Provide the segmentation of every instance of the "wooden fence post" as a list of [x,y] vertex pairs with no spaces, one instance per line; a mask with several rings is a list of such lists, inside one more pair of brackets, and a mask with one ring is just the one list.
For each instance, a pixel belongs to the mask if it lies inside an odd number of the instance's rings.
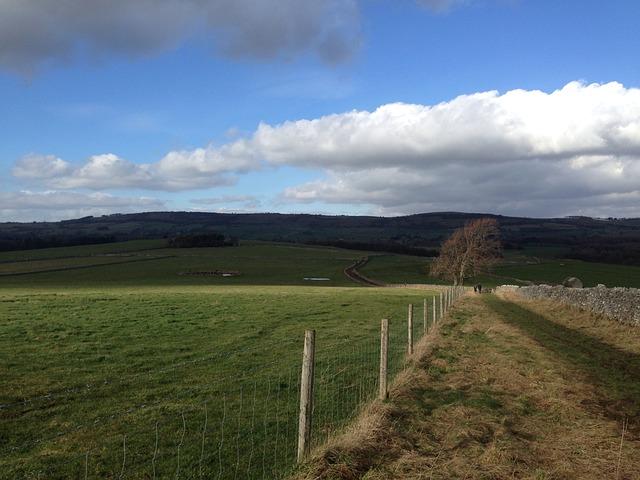
[[388,389],[387,385],[388,379],[388,349],[389,333],[388,331],[389,319],[382,319],[381,324],[380,362],[379,371],[379,398],[383,400],[387,399],[388,393]]
[[407,351],[409,355],[413,355],[413,304],[409,304],[408,309],[408,323],[407,321],[408,329],[408,347]]
[[427,333],[428,314],[427,301],[426,297],[423,301],[423,334]]
[[299,418],[298,441],[297,459],[298,463],[302,462],[309,452],[310,448],[313,405],[314,375],[315,353],[315,330],[306,330],[305,333],[302,369],[300,393],[300,405]]
[[440,310],[439,321],[441,321],[443,317],[444,313],[444,308],[443,293],[441,292],[439,297],[440,305]]
[[436,324],[437,323],[437,319],[436,314],[437,316],[436,301],[436,296],[433,296],[433,313],[432,311],[433,321],[432,326]]

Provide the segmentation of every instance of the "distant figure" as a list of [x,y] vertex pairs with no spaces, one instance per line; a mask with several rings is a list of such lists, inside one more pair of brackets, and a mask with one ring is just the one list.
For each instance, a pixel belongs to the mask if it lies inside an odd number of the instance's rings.
[[482,285],[480,284],[475,284],[473,288],[475,293],[482,293]]

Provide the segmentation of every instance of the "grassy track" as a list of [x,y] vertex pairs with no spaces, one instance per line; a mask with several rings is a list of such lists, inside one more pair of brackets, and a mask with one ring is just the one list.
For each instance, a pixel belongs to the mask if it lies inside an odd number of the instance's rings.
[[[577,368],[595,386],[599,393],[604,412],[621,421],[626,418],[636,425],[640,426],[640,351],[630,351],[605,342],[601,339],[595,338],[567,325],[553,321],[552,317],[533,311],[523,306],[493,297],[488,297],[487,304],[499,315],[502,320],[515,326],[563,361]],[[631,334],[638,333],[632,330]]]
[[531,302],[514,303],[489,296],[467,298],[454,308],[437,336],[423,346],[422,357],[393,390],[390,402],[371,409],[350,433],[337,439],[295,478],[364,478],[368,480],[429,478],[436,479],[466,478],[471,480],[516,478],[534,480],[568,479],[575,480],[598,480],[603,478],[636,480],[640,471],[639,374],[640,342],[629,327],[596,318],[569,308]]
[[[254,244],[238,248],[172,250],[173,258],[0,278],[0,375],[3,381],[0,393],[0,478],[85,478],[137,478],[185,478],[269,478],[282,474],[295,455],[298,381],[303,332],[307,328],[317,329],[317,411],[314,444],[325,438],[329,431],[342,425],[375,390],[380,318],[392,319],[392,371],[401,369],[406,337],[406,308],[409,301],[420,305],[429,292],[334,286],[347,283],[341,272],[360,252],[276,245]],[[187,277],[176,274],[181,270],[214,268],[240,270],[244,274],[234,278]],[[19,263],[21,268],[40,267],[43,261],[77,266],[77,257],[60,260],[60,251],[49,251],[47,259]],[[138,249],[114,260],[145,259],[168,251]],[[329,289],[305,285],[304,276],[330,276]],[[114,251],[100,245],[101,253],[82,251],[92,261]]]

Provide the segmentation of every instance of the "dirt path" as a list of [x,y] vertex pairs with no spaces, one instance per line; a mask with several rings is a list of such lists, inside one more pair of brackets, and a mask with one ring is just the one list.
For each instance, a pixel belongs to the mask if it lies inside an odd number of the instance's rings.
[[368,286],[385,286],[385,284],[383,283],[366,277],[359,272],[358,269],[364,266],[369,262],[370,258],[367,256],[358,260],[346,268],[345,267],[344,273],[349,279],[355,282]]
[[337,439],[316,457],[301,478],[380,479],[574,479],[579,480],[640,479],[640,333],[630,338],[627,328],[566,308],[526,302],[515,302],[485,295],[465,298],[455,307],[438,332],[428,336],[415,364],[393,390],[389,402],[373,404],[349,433]]

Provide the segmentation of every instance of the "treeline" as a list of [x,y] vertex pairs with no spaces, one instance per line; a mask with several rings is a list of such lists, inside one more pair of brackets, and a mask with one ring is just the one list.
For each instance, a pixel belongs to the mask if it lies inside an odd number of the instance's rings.
[[401,244],[393,243],[369,242],[363,242],[340,240],[315,240],[304,243],[312,245],[329,246],[346,249],[369,251],[394,253],[407,255],[427,257],[437,257],[439,252],[437,249],[429,249]]
[[168,240],[168,246],[172,248],[191,248],[214,247],[220,247],[239,246],[239,240],[234,237],[225,237],[225,235],[216,233],[209,233],[207,234],[181,235]]
[[0,251],[30,250],[35,249],[61,247],[67,247],[92,244],[112,243],[117,241],[114,236],[90,235],[84,236],[28,236],[16,238],[0,238]]
[[588,244],[578,245],[571,248],[569,252],[565,257],[579,260],[595,262],[630,265],[640,265],[640,238],[631,241],[629,238],[622,239],[591,239]]

